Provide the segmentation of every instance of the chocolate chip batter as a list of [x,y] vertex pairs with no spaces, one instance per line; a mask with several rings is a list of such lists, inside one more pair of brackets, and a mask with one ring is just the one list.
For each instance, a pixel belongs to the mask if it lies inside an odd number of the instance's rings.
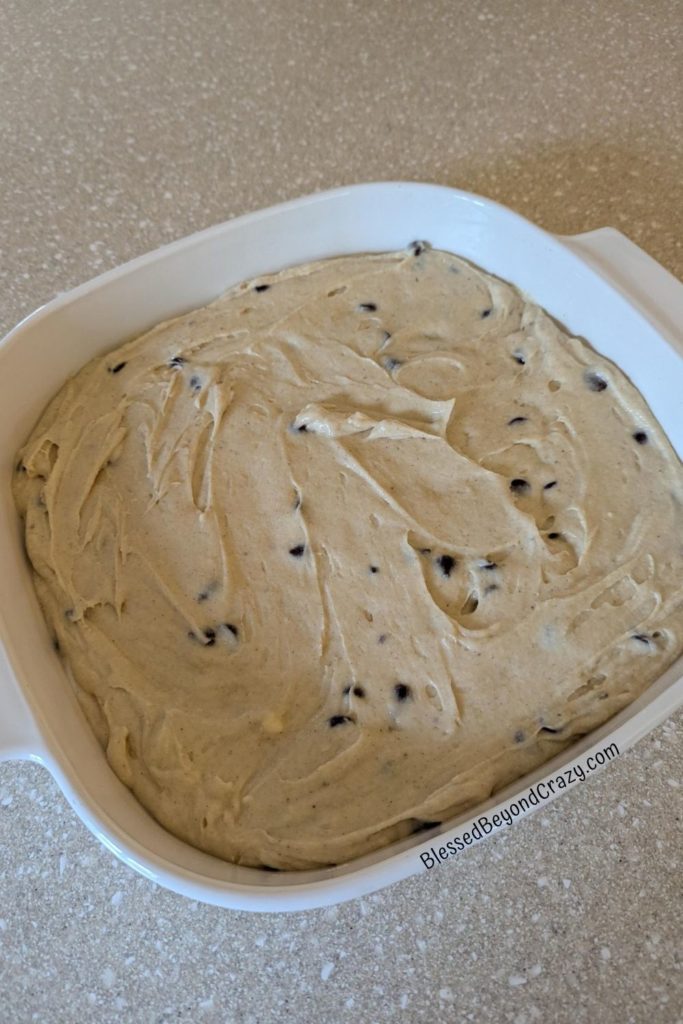
[[164,827],[197,847],[234,862],[294,869],[345,861],[461,811],[537,765],[632,701],[683,649],[683,474],[680,462],[640,395],[620,371],[511,287],[450,254],[419,243],[404,252],[327,260],[240,285],[206,308],[161,325],[83,368],[52,401],[19,456],[14,488],[40,603],[74,679],[81,704],[117,774]]

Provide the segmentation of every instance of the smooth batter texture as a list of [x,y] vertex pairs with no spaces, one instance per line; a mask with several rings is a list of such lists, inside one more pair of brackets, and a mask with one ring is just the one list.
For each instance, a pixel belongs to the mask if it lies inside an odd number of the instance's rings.
[[341,862],[450,817],[531,769],[626,705],[663,671],[683,648],[683,475],[680,462],[640,395],[619,370],[511,287],[450,254],[416,243],[404,252],[327,260],[240,285],[208,307],[166,323],[88,365],[54,398],[19,456],[15,489],[38,595],[87,716],[117,774],[164,827],[195,846],[238,863],[293,869]]

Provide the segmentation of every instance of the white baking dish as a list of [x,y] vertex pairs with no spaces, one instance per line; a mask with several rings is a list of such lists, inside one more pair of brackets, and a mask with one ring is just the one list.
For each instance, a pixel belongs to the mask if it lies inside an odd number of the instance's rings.
[[161,320],[208,302],[234,282],[304,261],[346,253],[398,249],[418,238],[459,254],[521,287],[573,332],[587,338],[600,352],[617,362],[640,389],[679,453],[683,453],[683,304],[683,286],[619,233],[609,228],[572,238],[555,238],[506,209],[480,197],[442,187],[404,183],[383,183],[348,187],[298,200],[230,221],[170,245],[105,274],[42,307],[16,327],[0,345],[0,551],[0,758],[27,758],[47,766],[81,819],[109,849],[136,870],[179,893],[220,906],[254,910],[293,910],[333,903],[366,893],[425,869],[419,853],[462,835],[472,820],[511,804],[534,783],[584,761],[591,751],[614,741],[622,752],[683,703],[683,658],[637,701],[606,725],[471,813],[436,830],[438,839],[419,835],[338,868],[279,875],[227,864],[177,840],[156,824],[114,775],[84,719],[51,643],[34,593],[9,488],[14,456],[50,397],[86,361]]

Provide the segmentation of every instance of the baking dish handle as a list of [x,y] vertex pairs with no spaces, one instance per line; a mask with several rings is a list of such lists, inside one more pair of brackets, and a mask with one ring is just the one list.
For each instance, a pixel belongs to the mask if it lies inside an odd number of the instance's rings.
[[0,762],[8,760],[23,759],[42,761],[43,742],[33,717],[16,681],[5,653],[0,644]]
[[578,255],[630,301],[677,350],[683,350],[683,338],[680,325],[683,308],[683,284],[645,252],[614,228],[607,227],[572,236],[559,236],[562,243]]

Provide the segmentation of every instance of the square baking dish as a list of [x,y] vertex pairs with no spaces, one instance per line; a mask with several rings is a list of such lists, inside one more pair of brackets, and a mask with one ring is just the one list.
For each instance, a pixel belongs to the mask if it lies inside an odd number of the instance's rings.
[[229,221],[157,250],[53,300],[20,323],[0,344],[0,688],[0,759],[25,758],[46,766],[86,826],[121,860],[160,884],[192,898],[225,907],[262,911],[295,910],[332,904],[373,891],[439,862],[438,849],[461,849],[466,832],[474,842],[487,833],[471,826],[485,814],[488,820],[511,820],[510,807],[523,814],[534,808],[528,792],[548,792],[543,783],[561,773],[580,782],[579,767],[612,743],[622,752],[683,704],[683,657],[629,707],[547,763],[457,819],[346,864],[316,871],[274,873],[225,863],[178,840],[156,823],[112,772],[80,709],[65,671],[53,649],[35,594],[10,489],[14,457],[53,393],[87,361],[163,320],[208,303],[233,283],[295,264],[348,253],[401,249],[415,239],[427,239],[435,247],[450,250],[518,286],[570,330],[620,366],[640,390],[680,456],[683,447],[683,285],[618,232],[608,228],[569,238],[554,237],[492,201],[445,187],[400,182],[358,185],[314,195]]

